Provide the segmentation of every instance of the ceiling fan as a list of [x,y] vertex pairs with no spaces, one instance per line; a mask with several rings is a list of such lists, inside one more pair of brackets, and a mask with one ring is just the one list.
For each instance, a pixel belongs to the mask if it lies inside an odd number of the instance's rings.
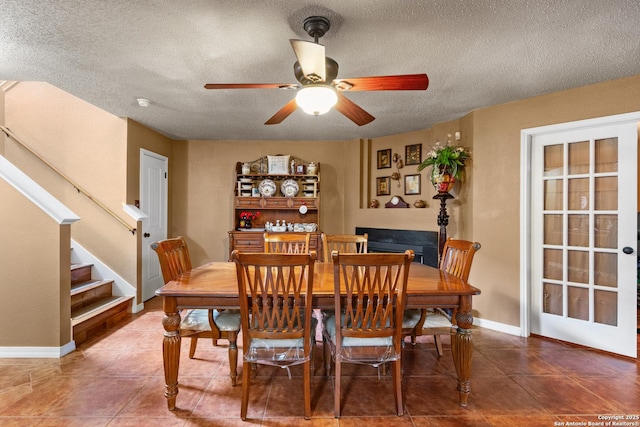
[[367,124],[374,120],[373,116],[342,94],[342,92],[353,91],[412,90],[426,90],[429,82],[427,74],[418,74],[379,76],[337,79],[338,63],[325,55],[325,47],[317,42],[331,26],[327,18],[319,16],[305,18],[303,28],[315,41],[290,40],[297,59],[294,65],[294,75],[300,84],[255,83],[205,84],[205,89],[299,89],[296,97],[289,102],[264,123],[268,125],[280,123],[299,107],[309,114],[318,115],[328,112],[332,107],[360,126]]

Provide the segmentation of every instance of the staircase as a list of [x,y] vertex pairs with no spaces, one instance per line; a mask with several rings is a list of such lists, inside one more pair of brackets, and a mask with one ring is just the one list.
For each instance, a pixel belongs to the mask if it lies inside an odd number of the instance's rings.
[[112,294],[113,280],[92,279],[92,264],[71,264],[71,317],[73,332],[76,347],[105,329],[110,328],[113,324],[130,315],[133,296],[116,296]]

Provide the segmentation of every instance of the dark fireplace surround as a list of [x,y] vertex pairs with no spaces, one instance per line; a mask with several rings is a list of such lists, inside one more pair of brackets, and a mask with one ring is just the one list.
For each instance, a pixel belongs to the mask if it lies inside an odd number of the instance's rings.
[[417,262],[434,267],[438,268],[438,232],[432,231],[404,230],[374,228],[356,227],[356,234],[368,234],[368,252],[391,253],[401,253],[408,249],[412,249],[415,253],[415,258],[414,262]]

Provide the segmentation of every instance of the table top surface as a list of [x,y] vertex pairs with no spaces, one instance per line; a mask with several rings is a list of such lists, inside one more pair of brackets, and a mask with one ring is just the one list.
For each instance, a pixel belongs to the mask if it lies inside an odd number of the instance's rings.
[[[231,262],[211,262],[184,273],[175,280],[168,283],[156,291],[156,295],[166,297],[237,297],[238,293],[235,263]],[[412,262],[409,272],[409,278],[407,290],[407,295],[439,295],[443,296],[454,295],[478,295],[481,291],[453,275],[432,267]],[[333,263],[315,262],[313,295],[334,295],[333,270]]]

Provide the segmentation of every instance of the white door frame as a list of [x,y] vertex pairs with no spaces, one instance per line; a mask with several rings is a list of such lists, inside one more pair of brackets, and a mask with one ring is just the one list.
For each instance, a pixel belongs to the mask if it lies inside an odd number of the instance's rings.
[[531,220],[531,173],[532,141],[535,136],[581,128],[595,127],[636,122],[640,122],[640,112],[629,113],[571,122],[557,124],[521,130],[521,161],[520,165],[521,177],[520,201],[520,314],[521,336],[526,337],[530,336],[531,284],[531,237],[530,233],[532,225]]

